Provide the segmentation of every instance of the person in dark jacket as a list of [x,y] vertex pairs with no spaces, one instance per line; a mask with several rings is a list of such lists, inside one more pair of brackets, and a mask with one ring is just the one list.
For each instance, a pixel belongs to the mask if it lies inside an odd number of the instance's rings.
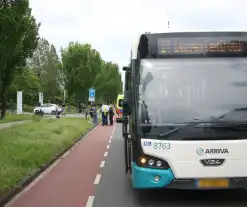
[[98,117],[96,104],[93,104],[92,107],[92,120],[94,125],[97,125],[98,123]]
[[90,116],[91,118],[92,123],[93,121],[93,106],[91,104],[89,111]]
[[113,125],[113,122],[114,110],[112,106],[109,108],[109,117],[110,125]]

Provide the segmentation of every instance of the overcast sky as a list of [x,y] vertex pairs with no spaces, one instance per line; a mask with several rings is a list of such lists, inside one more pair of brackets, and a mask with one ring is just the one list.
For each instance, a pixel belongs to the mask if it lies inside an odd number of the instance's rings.
[[213,30],[247,30],[247,0],[169,0],[95,0],[30,0],[30,5],[33,10],[33,14],[36,18],[38,22],[41,22],[40,35],[55,45],[58,50],[62,47],[66,47],[70,41],[79,41],[82,43],[89,43],[100,52],[104,60],[117,62],[121,67],[129,63],[131,45],[133,41],[139,34],[147,31],[154,32],[164,32],[168,31],[167,26],[168,18],[170,22],[170,31]]

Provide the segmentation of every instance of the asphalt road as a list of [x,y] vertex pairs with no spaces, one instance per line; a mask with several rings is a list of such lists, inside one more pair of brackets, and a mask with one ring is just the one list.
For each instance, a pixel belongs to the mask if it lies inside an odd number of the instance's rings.
[[236,207],[240,206],[247,207],[247,191],[213,191],[209,192],[201,191],[187,191],[169,190],[149,191],[137,192],[132,189],[129,176],[125,176],[123,140],[121,136],[121,126],[119,123],[116,127],[114,136],[112,139],[105,165],[101,172],[101,177],[100,182],[96,187],[93,207],[164,207],[182,207],[186,206],[191,207],[206,206],[215,207],[213,206]]
[[200,191],[185,191],[171,190],[145,191],[137,192],[132,189],[129,175],[125,175],[123,140],[121,136],[121,123],[115,126],[104,127],[99,126],[85,139],[81,141],[79,145],[50,169],[27,188],[8,205],[8,207],[162,207],[197,207],[201,206],[216,207],[222,206],[227,207],[247,207],[247,191],[214,191],[210,192]]

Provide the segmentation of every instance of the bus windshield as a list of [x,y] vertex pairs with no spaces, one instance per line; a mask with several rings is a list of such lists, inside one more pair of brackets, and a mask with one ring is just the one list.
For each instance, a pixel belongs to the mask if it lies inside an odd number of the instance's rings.
[[247,111],[237,111],[234,109],[243,108],[247,108],[247,60],[244,58],[209,58],[179,59],[155,59],[141,60],[140,75],[138,114],[141,126],[164,126],[189,123],[198,120],[203,120],[208,121],[218,117],[223,117],[219,120],[224,121],[247,122]]

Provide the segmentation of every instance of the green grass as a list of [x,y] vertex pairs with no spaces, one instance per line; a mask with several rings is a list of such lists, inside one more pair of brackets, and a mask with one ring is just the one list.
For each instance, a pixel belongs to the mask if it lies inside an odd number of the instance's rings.
[[[65,108],[65,113],[68,114],[76,114],[77,112],[77,111],[76,107],[72,106],[68,107],[67,105]],[[68,110],[69,108],[70,110],[71,111]]]
[[30,106],[23,104],[23,110],[24,112],[28,112],[33,113],[33,111],[36,106]]
[[33,116],[31,115],[26,114],[22,114],[18,115],[14,113],[6,113],[6,116],[4,120],[0,120],[0,124],[2,123],[6,123],[19,121],[28,120],[32,120],[33,118]]
[[93,126],[82,118],[62,118],[60,119],[44,119],[37,122],[33,121],[19,125],[13,126],[10,128],[0,130],[0,147],[1,145],[0,154],[0,195],[6,192],[17,185],[18,182],[24,177],[30,174],[30,172],[38,168],[50,160],[57,153],[69,146],[87,130]]

